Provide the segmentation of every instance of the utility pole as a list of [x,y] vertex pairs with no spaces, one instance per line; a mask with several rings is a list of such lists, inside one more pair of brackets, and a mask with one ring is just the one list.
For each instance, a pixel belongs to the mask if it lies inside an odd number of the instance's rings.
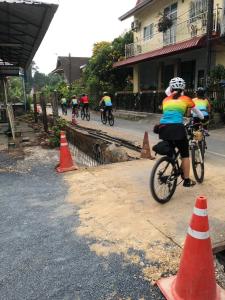
[[48,124],[47,115],[46,106],[46,102],[44,96],[44,95],[42,92],[40,95],[40,102],[42,109],[42,117],[44,128],[44,130],[47,134],[48,132]]
[[37,106],[37,104],[36,93],[33,94],[33,98],[34,112],[34,119],[35,123],[38,123]]
[[71,55],[69,52],[69,96],[71,99],[71,89],[72,87],[71,88],[72,82],[72,70],[71,59]]
[[53,123],[55,126],[57,118],[59,117],[58,108],[58,97],[57,90],[54,90],[54,92],[52,96],[52,102],[53,118]]
[[205,86],[208,86],[209,77],[211,69],[211,61],[212,43],[212,36],[213,26],[214,8],[214,0],[208,0],[208,4],[207,19],[207,38],[206,42],[207,56],[206,67],[205,82]]

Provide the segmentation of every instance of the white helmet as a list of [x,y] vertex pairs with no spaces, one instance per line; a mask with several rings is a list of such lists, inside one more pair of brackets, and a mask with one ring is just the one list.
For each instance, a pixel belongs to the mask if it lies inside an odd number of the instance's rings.
[[178,89],[183,90],[185,89],[186,85],[185,81],[181,78],[180,77],[176,77],[172,79],[171,78],[169,85],[171,89],[176,90]]

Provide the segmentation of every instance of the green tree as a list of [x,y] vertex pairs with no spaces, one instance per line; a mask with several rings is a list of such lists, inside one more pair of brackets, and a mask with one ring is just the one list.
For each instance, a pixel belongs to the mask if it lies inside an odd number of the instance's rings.
[[9,77],[8,80],[8,91],[9,101],[12,102],[23,102],[24,100],[24,94],[23,89],[22,78],[20,77]]
[[97,99],[104,90],[106,90],[113,95],[115,91],[127,89],[129,85],[128,79],[132,74],[132,69],[128,68],[123,70],[118,70],[113,68],[113,64],[123,57],[124,55],[125,44],[133,43],[133,36],[132,32],[128,32],[123,35],[119,36],[118,38],[114,39],[112,43],[106,42],[105,41],[94,44],[93,53],[91,58],[88,63],[84,73],[83,82],[86,89],[90,94],[95,94]]

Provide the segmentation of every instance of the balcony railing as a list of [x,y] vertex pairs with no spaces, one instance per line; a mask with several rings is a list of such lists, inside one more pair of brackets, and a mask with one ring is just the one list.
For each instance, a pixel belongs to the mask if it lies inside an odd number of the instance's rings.
[[[206,34],[207,26],[207,11],[196,16],[195,17],[173,25],[171,29],[170,29],[165,33],[155,33],[151,38],[147,39],[141,39],[137,42],[130,44],[125,45],[125,59],[141,54],[159,49],[165,46],[185,41],[197,36],[201,36]],[[213,31],[218,33],[219,23],[219,16],[215,12],[214,17]],[[159,37],[161,38],[157,38],[157,34]]]

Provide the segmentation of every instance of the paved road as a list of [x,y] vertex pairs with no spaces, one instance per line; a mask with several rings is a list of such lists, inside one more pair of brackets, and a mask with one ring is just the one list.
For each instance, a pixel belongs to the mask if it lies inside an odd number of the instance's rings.
[[[158,121],[160,117],[161,116],[152,114],[151,116],[146,119],[143,119],[138,121],[134,121],[117,118],[115,120],[115,126],[113,126],[117,129],[123,130],[124,129],[128,132],[132,133],[139,134],[143,137],[143,132],[147,130],[147,131],[152,132],[153,127]],[[210,131],[210,136],[207,140],[208,148],[208,153],[216,156],[225,158],[225,127],[220,129]],[[100,115],[100,114],[95,112],[91,114],[91,120],[90,122],[101,124]],[[68,116],[71,116],[71,110],[68,110]],[[104,125],[102,125],[103,127],[104,129]]]
[[75,232],[80,223],[76,206],[64,202],[68,189],[62,175],[57,175],[54,170],[56,162],[50,150],[48,161],[46,153],[39,159],[34,159],[27,172],[22,161],[23,172],[14,172],[13,169],[17,163],[15,159],[10,160],[6,154],[0,153],[0,167],[9,166],[13,167],[10,172],[0,173],[0,188],[1,192],[0,205],[0,299],[5,300],[60,299],[69,300],[92,300],[129,299],[136,300],[141,299],[164,300],[158,288],[150,286],[149,282],[143,279],[142,269],[135,264],[128,264],[123,255],[113,254],[107,257],[98,256],[89,248],[97,241],[89,239],[78,236]]

